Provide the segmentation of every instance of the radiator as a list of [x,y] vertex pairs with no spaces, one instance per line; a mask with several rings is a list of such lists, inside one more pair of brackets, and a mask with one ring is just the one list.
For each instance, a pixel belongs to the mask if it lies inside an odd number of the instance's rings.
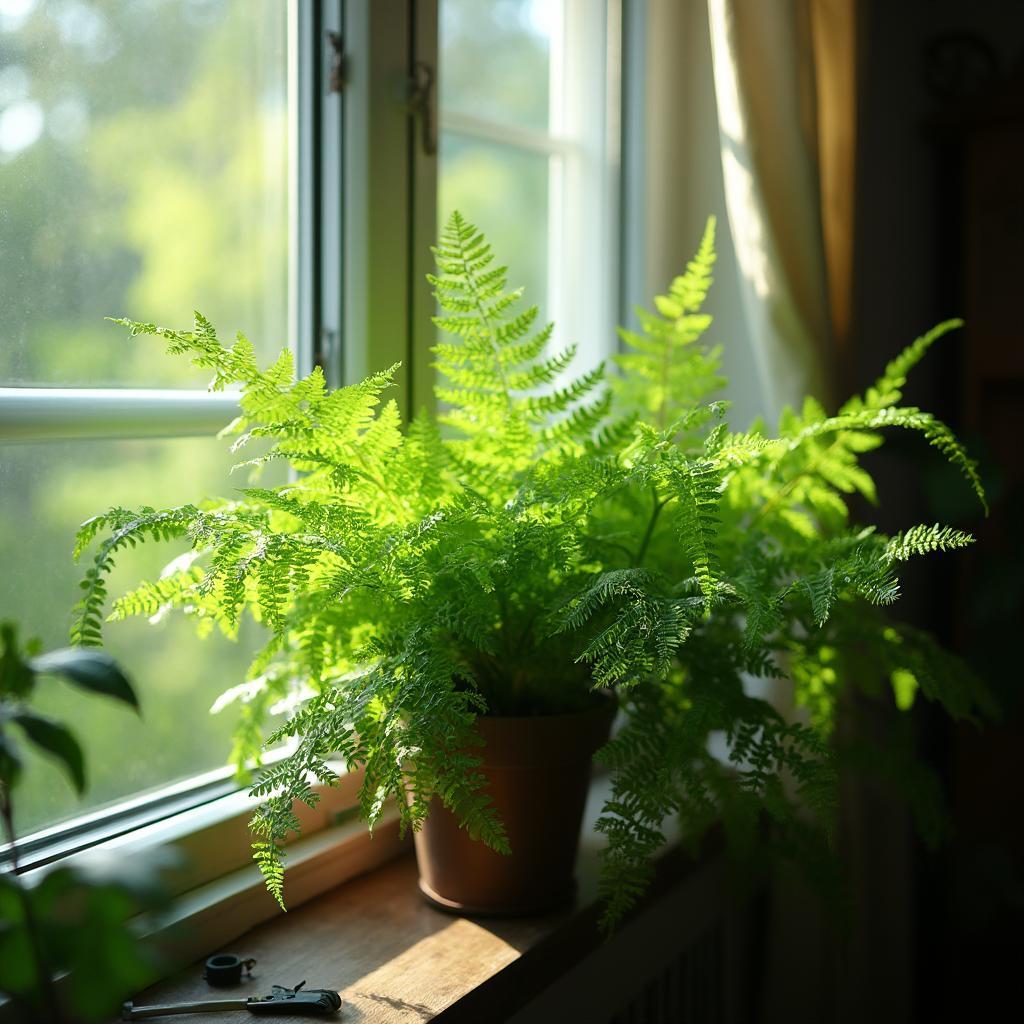
[[666,964],[615,1012],[607,1020],[607,1024],[725,1024],[728,999],[724,928],[715,926],[690,948],[681,952]]
[[628,923],[539,996],[508,1018],[506,1024],[750,1024],[756,976],[754,968],[758,932],[757,899],[737,904],[728,891],[728,873],[722,863],[711,864],[692,875]]

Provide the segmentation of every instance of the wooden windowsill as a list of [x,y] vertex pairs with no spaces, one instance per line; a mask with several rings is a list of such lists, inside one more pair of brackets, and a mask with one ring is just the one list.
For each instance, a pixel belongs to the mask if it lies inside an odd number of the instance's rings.
[[[596,928],[599,841],[586,826],[577,867],[577,892],[572,905],[544,917],[472,919],[450,915],[429,907],[418,893],[415,861],[409,852],[363,876],[351,880],[297,908],[245,933],[228,948],[208,952],[228,952],[258,960],[251,979],[232,989],[211,989],[203,979],[201,965],[194,966],[134,997],[136,1005],[259,994],[276,984],[292,987],[305,980],[309,988],[336,989],[344,1002],[338,1020],[380,1024],[504,1020],[584,959],[603,942]],[[674,852],[663,860],[656,891],[685,884],[696,891],[712,888],[702,876],[719,868],[717,855],[696,863]],[[241,1020],[237,1011],[195,1017],[212,1023]],[[273,1019],[298,1023],[303,1017],[282,1016]]]

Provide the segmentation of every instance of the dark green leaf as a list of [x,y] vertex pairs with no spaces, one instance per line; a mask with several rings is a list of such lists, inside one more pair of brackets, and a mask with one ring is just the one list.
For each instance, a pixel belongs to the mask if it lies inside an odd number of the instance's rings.
[[84,756],[80,746],[72,733],[63,724],[28,710],[18,710],[11,717],[22,729],[30,741],[41,750],[58,760],[65,769],[78,793],[82,793],[86,786]]
[[0,731],[0,782],[9,788],[13,788],[21,774],[22,763],[19,751],[11,736]]
[[67,648],[45,654],[32,660],[29,665],[36,673],[60,675],[79,687],[115,698],[138,709],[138,701],[130,682],[115,661],[108,655],[100,651],[78,648]]
[[86,872],[58,868],[45,877],[33,893],[37,918],[44,923],[47,951],[56,970],[69,972],[68,987],[69,1002],[74,1006],[77,1019],[83,1022],[109,1020],[118,1002],[128,993],[144,987],[154,979],[154,960],[131,926],[131,918],[151,906],[152,890],[144,893],[124,884],[113,872]]
[[15,875],[0,875],[0,991],[27,1005],[38,1006],[38,972],[27,930],[24,926],[24,903],[25,895],[20,881]]
[[17,629],[13,623],[6,621],[0,624],[0,694],[21,698],[26,697],[31,691],[34,684],[34,672],[30,665],[19,652],[17,640]]

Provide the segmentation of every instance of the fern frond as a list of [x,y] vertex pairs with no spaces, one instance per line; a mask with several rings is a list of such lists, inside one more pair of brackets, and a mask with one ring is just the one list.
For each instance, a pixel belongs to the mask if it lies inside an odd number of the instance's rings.
[[673,465],[671,478],[678,504],[677,531],[680,541],[692,561],[694,574],[698,579],[702,593],[709,604],[719,596],[722,590],[717,554],[718,511],[722,474],[719,464],[715,461],[706,459],[691,460],[681,459]]
[[922,555],[937,551],[955,550],[969,546],[975,541],[971,534],[950,527],[937,524],[930,526],[921,524],[900,532],[889,540],[886,547],[886,556],[893,561],[905,561],[916,555]]
[[829,567],[814,575],[800,581],[801,585],[808,594],[815,623],[820,627],[827,621],[836,598],[835,567]]
[[854,413],[864,409],[884,409],[895,405],[902,399],[902,390],[911,369],[923,358],[934,343],[950,332],[963,326],[962,319],[950,319],[940,323],[910,344],[888,364],[883,375],[861,396],[855,396],[842,407],[840,414]]
[[[268,890],[282,911],[288,911],[284,899],[284,882],[285,854],[283,848],[272,842],[254,842],[252,846],[253,855]],[[255,817],[249,824],[254,833],[259,834],[261,826]]]
[[[75,617],[70,633],[72,644],[84,646],[98,646],[102,643],[101,624],[103,610],[107,597],[106,578],[114,566],[114,556],[124,547],[134,547],[143,539],[163,541],[183,536],[202,514],[195,506],[187,505],[178,508],[159,512],[145,508],[129,518],[123,515],[124,510],[113,510],[107,515],[110,520],[119,524],[110,537],[102,543],[80,586],[84,593],[74,608]],[[86,527],[86,536],[96,534],[90,525]]]
[[807,426],[790,442],[790,449],[794,450],[814,438],[841,431],[859,431],[898,427],[920,432],[930,444],[938,449],[952,465],[959,469],[968,482],[987,513],[988,507],[983,487],[974,462],[949,428],[930,414],[914,407],[887,407],[878,409],[866,408],[823,419]]
[[198,567],[192,567],[151,582],[146,582],[114,601],[108,621],[120,620],[133,616],[154,616],[166,607],[177,606],[196,599],[198,586],[204,578],[204,571]]
[[619,331],[628,351],[613,358],[621,372],[614,382],[619,406],[625,411],[638,413],[663,429],[691,407],[702,402],[726,383],[719,374],[720,354],[717,350],[704,350],[696,344],[711,323],[711,316],[698,313],[711,284],[715,256],[714,245],[715,219],[709,218],[697,253],[684,274],[673,280],[666,295],[655,297],[656,314],[636,309],[642,332]]

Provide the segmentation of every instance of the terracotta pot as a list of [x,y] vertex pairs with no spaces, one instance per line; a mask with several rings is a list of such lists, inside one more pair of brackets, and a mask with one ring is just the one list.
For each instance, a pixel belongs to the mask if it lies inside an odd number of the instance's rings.
[[499,915],[528,914],[550,909],[572,896],[575,859],[594,752],[607,741],[616,709],[615,701],[609,698],[593,708],[572,714],[530,717],[480,717],[476,723],[483,740],[481,772],[488,778],[488,792],[505,826],[512,852],[507,857],[472,839],[435,797],[424,825],[415,837],[421,891],[430,903],[445,910],[469,914]]

